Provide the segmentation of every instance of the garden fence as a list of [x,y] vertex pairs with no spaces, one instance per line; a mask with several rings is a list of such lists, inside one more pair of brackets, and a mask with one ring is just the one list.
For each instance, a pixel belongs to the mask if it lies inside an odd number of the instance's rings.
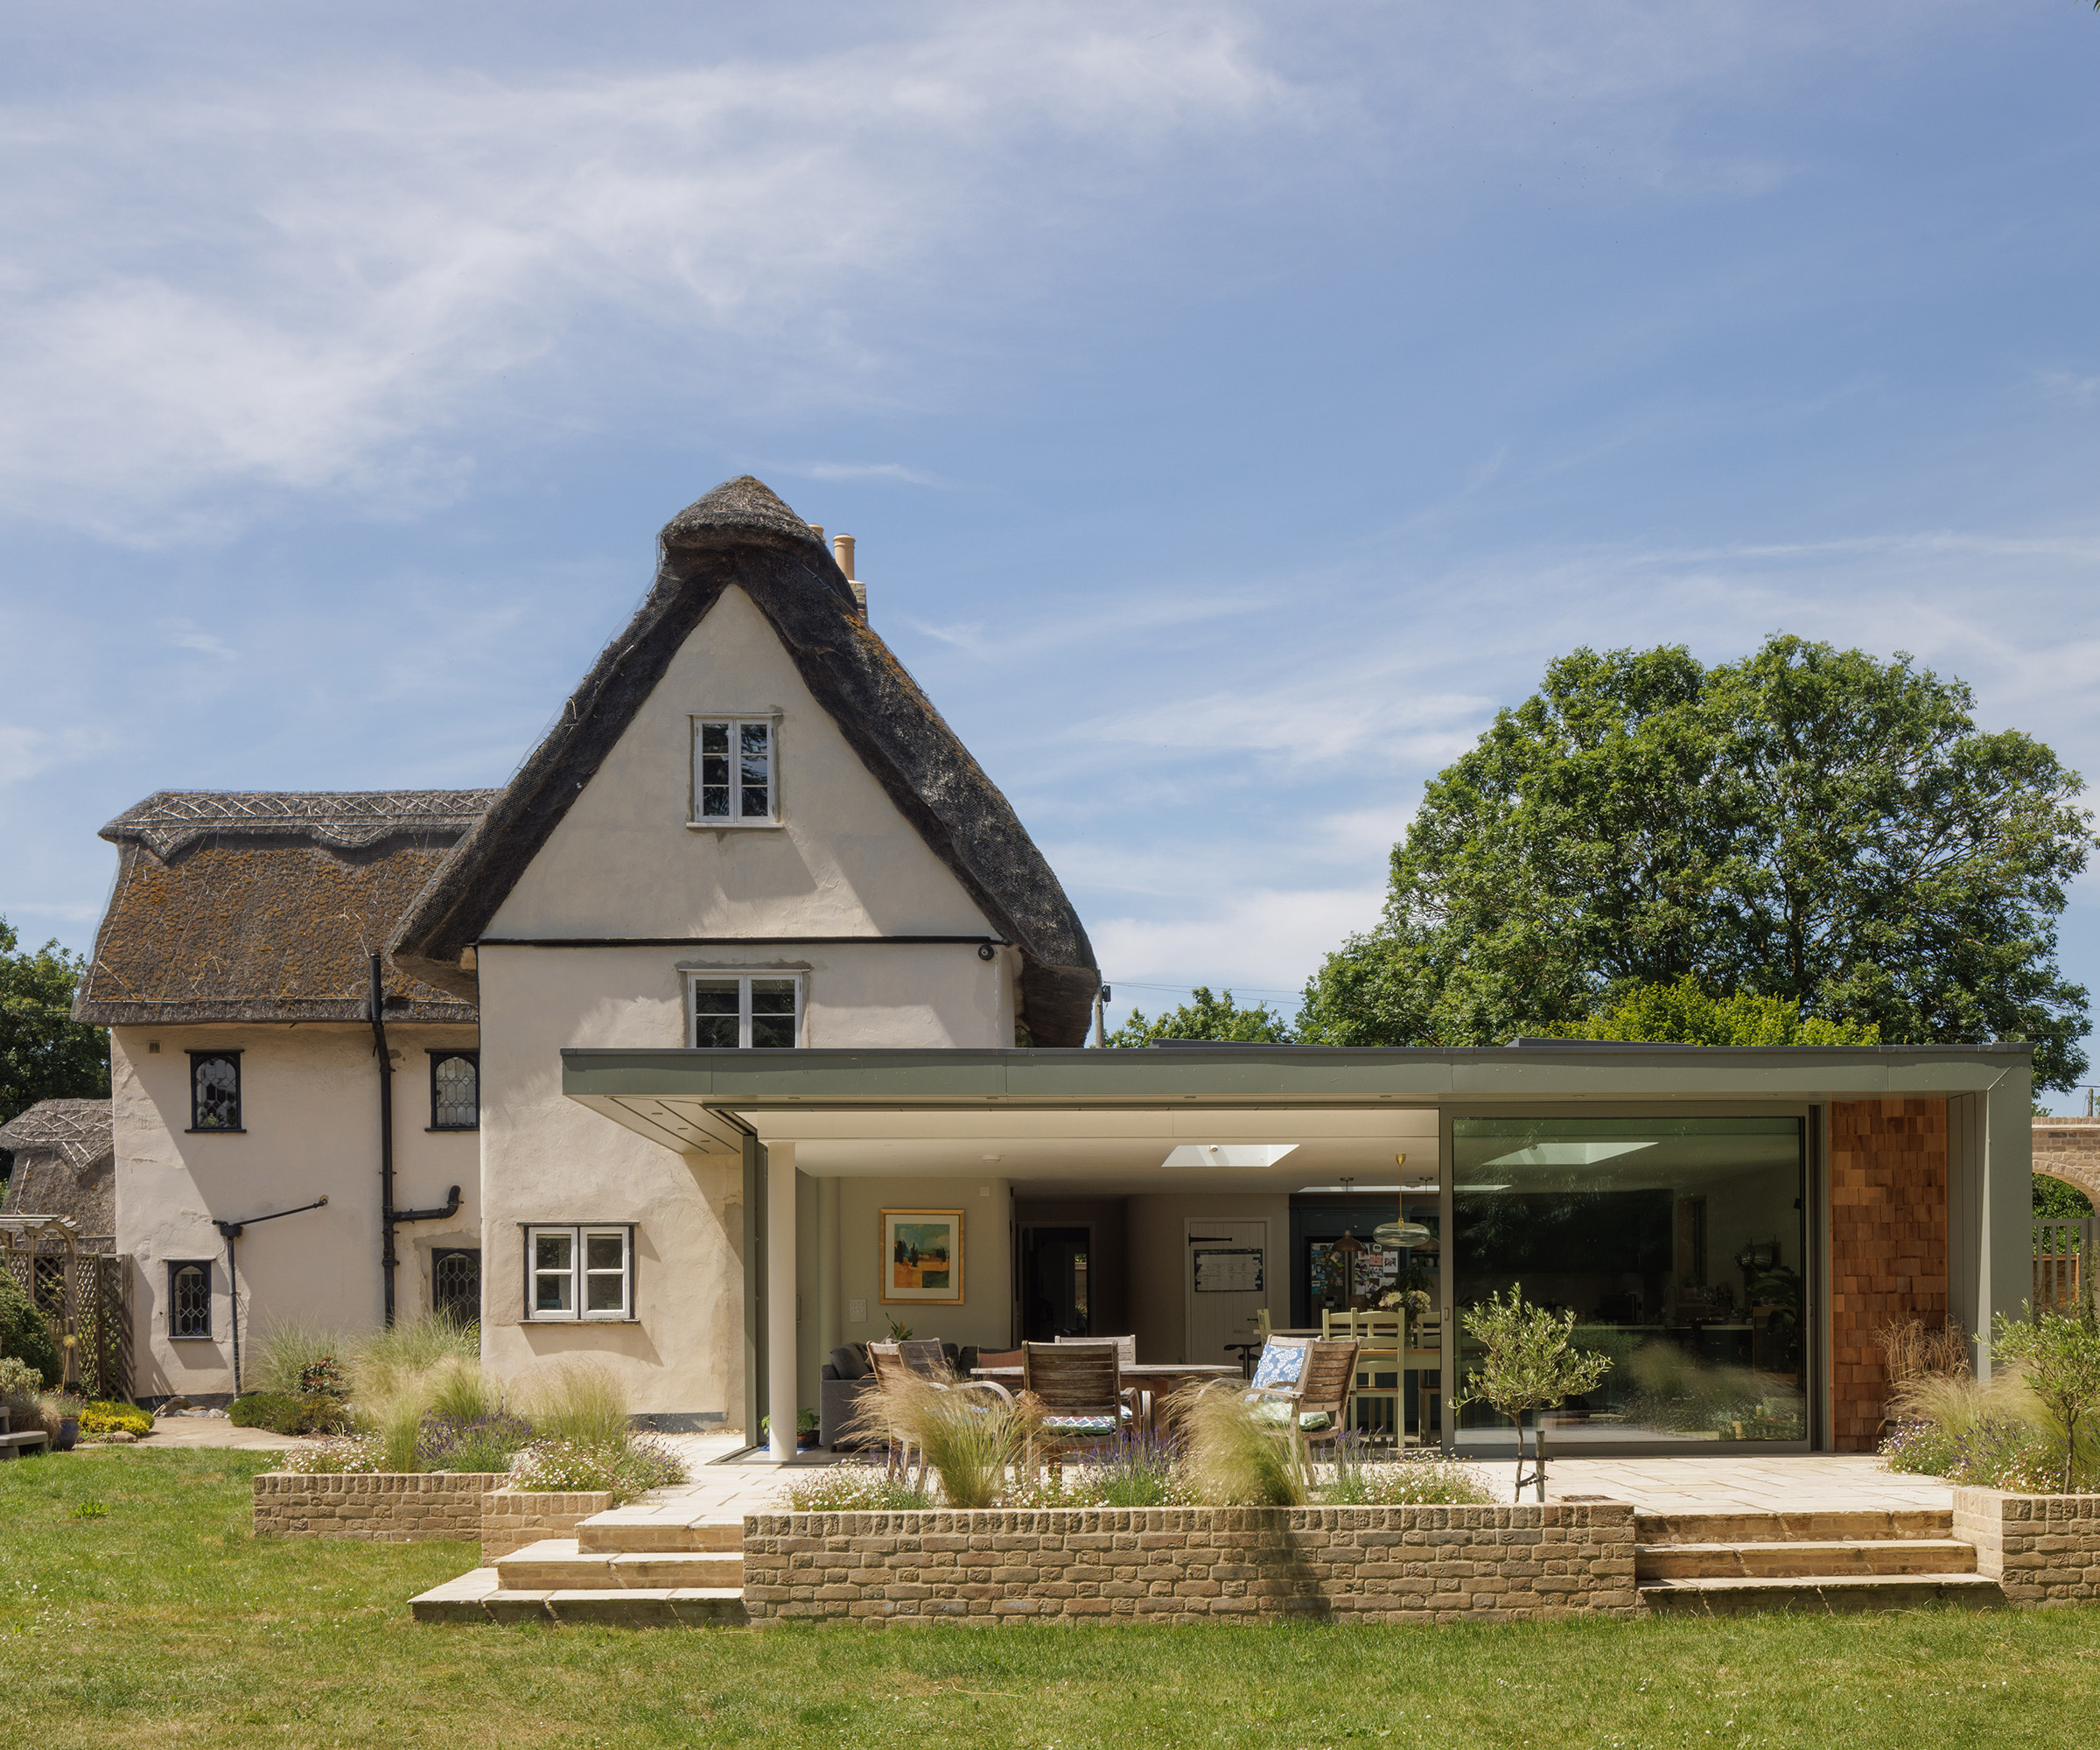
[[65,1351],[65,1388],[94,1399],[127,1401],[130,1398],[132,1361],[129,1304],[130,1260],[105,1248],[114,1243],[107,1239],[49,1231],[45,1223],[0,1222],[0,1263],[43,1312]]
[[2050,1219],[2034,1222],[2033,1283],[2032,1305],[2036,1311],[2047,1309],[2067,1312],[2076,1309],[2082,1292],[2089,1292],[2090,1287],[2082,1266],[2083,1258],[2092,1254],[2098,1217],[2078,1219]]

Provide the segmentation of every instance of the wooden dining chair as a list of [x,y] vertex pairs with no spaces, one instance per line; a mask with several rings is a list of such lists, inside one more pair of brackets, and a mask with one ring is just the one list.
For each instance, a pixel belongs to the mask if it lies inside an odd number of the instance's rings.
[[1358,1342],[1320,1339],[1305,1342],[1303,1362],[1294,1382],[1250,1388],[1249,1397],[1259,1400],[1264,1412],[1279,1424],[1289,1426],[1303,1452],[1318,1441],[1332,1442],[1347,1430],[1358,1368]]
[[[907,1340],[900,1342],[871,1342],[867,1347],[875,1389],[878,1392],[905,1380],[938,1390],[981,1394],[987,1401],[983,1407],[990,1408],[990,1399],[1012,1403],[1012,1394],[996,1382],[985,1380],[956,1381],[942,1376],[946,1373],[944,1353],[937,1341]],[[910,1442],[891,1434],[887,1463],[892,1475],[910,1470],[913,1448]],[[918,1487],[924,1488],[929,1463],[922,1446],[918,1450]]]
[[[1323,1311],[1323,1336],[1330,1340],[1352,1340],[1359,1344],[1358,1372],[1354,1396],[1354,1409],[1381,1406],[1390,1418],[1390,1430],[1396,1447],[1405,1447],[1402,1354],[1404,1348],[1404,1310]],[[1379,1414],[1379,1425],[1384,1427],[1385,1414]]]
[[1056,1469],[1065,1451],[1113,1441],[1130,1423],[1132,1413],[1125,1402],[1119,1348],[1112,1341],[1057,1341],[1023,1343],[1024,1388],[1040,1405],[1036,1435]]

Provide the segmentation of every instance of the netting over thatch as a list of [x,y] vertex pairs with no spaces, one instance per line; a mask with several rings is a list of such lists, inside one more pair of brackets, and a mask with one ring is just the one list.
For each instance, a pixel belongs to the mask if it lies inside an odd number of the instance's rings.
[[[75,1009],[78,1018],[101,1025],[238,1021],[357,1021],[368,1018],[369,956],[382,951],[395,925],[496,793],[479,790],[374,793],[159,793],[102,830],[121,852],[117,881]],[[399,973],[388,962],[382,970],[388,1016],[402,1021],[473,1021],[472,1003]]]
[[114,1232],[114,1170],[111,1102],[107,1100],[46,1100],[0,1127],[0,1147],[13,1152],[13,1166],[0,1205],[0,1216],[67,1217],[80,1233],[106,1236]]
[[0,1148],[14,1152],[46,1151],[55,1152],[74,1166],[88,1166],[112,1152],[112,1104],[108,1099],[44,1100],[0,1127]]

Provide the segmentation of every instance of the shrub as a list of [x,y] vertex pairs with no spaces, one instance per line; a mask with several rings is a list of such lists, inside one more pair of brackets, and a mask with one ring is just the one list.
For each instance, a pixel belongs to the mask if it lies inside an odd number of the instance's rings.
[[[1887,1467],[1906,1473],[1942,1476],[1955,1483],[2023,1493],[2051,1493],[2060,1488],[2068,1453],[2066,1444],[2046,1408],[2018,1370],[1998,1369],[1988,1382],[1936,1374],[1914,1375],[1891,1396],[1898,1425],[1880,1449]],[[2090,1480],[2100,1475],[2100,1452],[2089,1429],[2077,1442],[2076,1474]]]
[[55,1388],[62,1382],[63,1371],[58,1342],[44,1315],[7,1269],[0,1269],[0,1357],[17,1359],[38,1371],[40,1385]]
[[0,1401],[4,1401],[10,1415],[27,1415],[41,1395],[44,1381],[40,1369],[19,1357],[0,1355]]
[[1263,1419],[1238,1382],[1213,1381],[1177,1391],[1169,1400],[1176,1421],[1183,1431],[1186,1475],[1195,1499],[1207,1504],[1224,1506],[1298,1506],[1309,1500],[1311,1478],[1293,1430]]
[[[2043,1410],[2062,1449],[2061,1492],[2071,1494],[2081,1456],[2080,1425],[2084,1423],[2090,1447],[2095,1418],[2100,1415],[2100,1321],[2090,1296],[2082,1297],[2077,1316],[2068,1318],[2047,1308],[2035,1311],[2028,1320],[2011,1320],[2000,1315],[1994,1323],[1995,1354],[2017,1366],[2022,1380]],[[2090,1475],[2090,1460],[2082,1468]]]
[[264,1428],[284,1436],[332,1432],[342,1426],[346,1419],[345,1407],[337,1400],[311,1396],[256,1391],[234,1400],[229,1410],[229,1419],[236,1426]]
[[508,1471],[514,1454],[533,1440],[533,1425],[522,1418],[500,1410],[491,1415],[464,1420],[438,1413],[425,1419],[418,1440],[419,1469],[459,1473],[497,1473]]
[[[352,1339],[340,1330],[290,1320],[274,1326],[254,1346],[253,1376],[256,1390],[290,1395],[323,1388],[308,1386],[304,1376],[318,1365],[332,1364],[349,1349]],[[332,1386],[326,1388],[332,1396],[346,1395],[340,1374]]]
[[1091,1449],[1056,1473],[1024,1477],[1009,1488],[1001,1497],[1004,1505],[1029,1508],[1186,1506],[1198,1503],[1194,1488],[1182,1464],[1180,1446],[1144,1434],[1124,1435],[1105,1449]]
[[85,1437],[94,1438],[121,1432],[141,1436],[149,1434],[153,1427],[150,1412],[136,1404],[110,1401],[98,1401],[88,1404],[80,1415],[80,1432]]
[[510,1488],[528,1492],[611,1492],[616,1502],[630,1500],[649,1490],[687,1481],[689,1474],[682,1460],[653,1437],[627,1436],[616,1445],[592,1444],[556,1438],[536,1440],[520,1453],[513,1462]]
[[914,1485],[906,1475],[892,1473],[880,1460],[827,1467],[790,1482],[785,1492],[785,1501],[792,1510],[811,1512],[903,1511],[929,1509],[935,1504],[931,1493]]

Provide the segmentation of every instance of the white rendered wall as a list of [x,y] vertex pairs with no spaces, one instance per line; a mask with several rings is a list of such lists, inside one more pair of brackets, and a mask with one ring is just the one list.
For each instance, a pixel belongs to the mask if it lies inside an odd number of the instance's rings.
[[[1010,949],[983,961],[971,942],[863,946],[807,940],[844,935],[988,935],[993,933],[963,889],[896,808],[808,690],[769,625],[742,591],[730,589],[704,620],[494,918],[477,952],[482,1027],[485,1361],[500,1375],[522,1375],[567,1354],[587,1354],[614,1368],[637,1410],[740,1425],[743,1413],[741,1162],[731,1156],[676,1155],[562,1096],[560,1053],[565,1048],[688,1045],[686,973],[707,969],[790,970],[804,977],[806,1046],[1008,1046],[1013,1039],[1017,961]],[[525,1320],[522,1224],[589,1221],[637,1222],[636,1320],[619,1325]],[[780,711],[777,774],[784,825],[778,829],[690,829],[691,716]],[[990,1245],[968,1234],[977,1272],[969,1312],[916,1316],[929,1335],[982,1323],[1004,1340],[1006,1247],[1003,1188]],[[748,950],[722,941],[650,948],[503,946],[503,940],[739,937],[773,938]],[[807,1362],[820,1354],[816,1284],[804,1280],[801,1331],[782,1337]],[[850,1216],[842,1218],[842,1256],[858,1249]],[[815,1404],[815,1376],[800,1382],[804,1401]]]
[[[991,934],[986,920],[958,882],[900,812],[808,690],[768,622],[742,590],[730,587],[693,633],[618,743],[499,909],[486,933],[491,937]],[[691,828],[691,718],[694,714],[764,712],[779,710],[780,828]]]
[[[252,1387],[256,1341],[277,1322],[296,1321],[359,1331],[379,1324],[382,1309],[378,1079],[369,1027],[348,1023],[297,1026],[122,1026],[111,1031],[117,1251],[133,1256],[134,1394],[223,1394],[234,1389],[225,1244],[214,1219],[242,1222],[328,1196],[329,1206],[249,1227],[237,1243],[244,1381]],[[388,1028],[394,1054],[396,1200],[400,1208],[442,1207],[448,1185],[462,1186],[462,1208],[453,1219],[401,1229],[396,1310],[404,1317],[429,1310],[431,1246],[480,1244],[478,1137],[472,1132],[430,1132],[427,1046],[473,1047],[472,1028],[397,1026]],[[243,1132],[190,1135],[189,1050],[241,1050]],[[214,1292],[210,1341],[168,1337],[167,1261],[209,1260]]]

